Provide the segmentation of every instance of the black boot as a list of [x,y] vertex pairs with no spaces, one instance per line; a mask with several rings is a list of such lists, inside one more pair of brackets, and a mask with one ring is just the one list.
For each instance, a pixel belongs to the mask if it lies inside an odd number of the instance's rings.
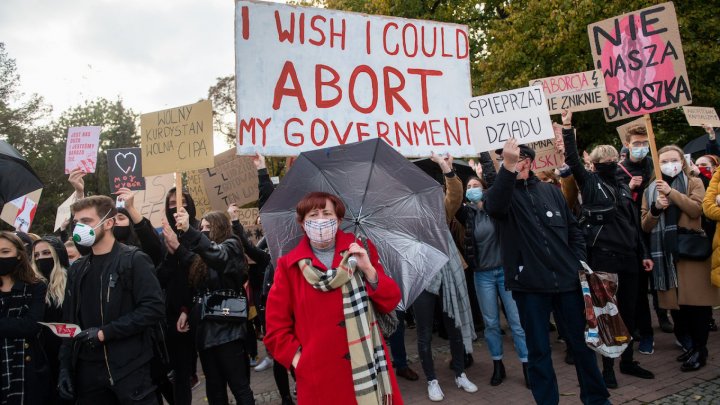
[[491,386],[497,386],[501,384],[506,377],[505,369],[502,360],[493,360],[493,366],[494,368],[490,383]]
[[613,389],[618,388],[618,384],[616,378],[613,368],[609,368],[607,369],[603,369],[602,373],[603,379],[607,388],[609,389]]
[[707,348],[703,348],[695,349],[695,348],[691,351],[692,355],[682,364],[681,369],[682,372],[696,371],[705,366],[706,364],[708,353]]
[[284,405],[295,405],[295,404],[291,396],[286,396],[288,397],[283,397],[282,400],[281,404]]
[[568,345],[566,343],[565,358],[564,360],[566,364],[573,365],[575,364],[574,357]]
[[528,376],[528,364],[527,362],[523,362],[522,364],[523,374],[525,382],[526,388],[531,389],[530,384]]

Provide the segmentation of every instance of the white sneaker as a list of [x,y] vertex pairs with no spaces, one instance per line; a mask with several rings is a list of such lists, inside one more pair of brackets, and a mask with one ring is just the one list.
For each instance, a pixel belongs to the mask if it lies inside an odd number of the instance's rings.
[[460,376],[455,378],[455,382],[458,388],[462,388],[465,391],[469,393],[473,393],[477,391],[479,389],[476,385],[469,381],[465,373],[462,373]]
[[260,372],[268,369],[272,367],[273,365],[273,359],[267,356],[259,363],[258,363],[256,367],[254,368],[256,372]]
[[440,387],[437,378],[428,382],[428,396],[431,401],[436,402],[442,401],[444,399],[444,395]]

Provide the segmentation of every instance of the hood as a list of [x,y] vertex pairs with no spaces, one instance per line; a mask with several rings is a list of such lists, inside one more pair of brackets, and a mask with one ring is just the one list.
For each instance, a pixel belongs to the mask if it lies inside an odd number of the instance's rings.
[[[183,190],[183,201],[186,202],[186,209],[190,217],[190,226],[196,229],[199,229],[199,222],[196,218],[196,209],[195,204],[193,199],[189,193]],[[168,222],[173,230],[177,233],[176,222],[174,216],[175,210],[171,210],[169,207],[169,196],[175,193],[176,188],[172,187],[168,192],[165,199],[165,207],[166,217]]]
[[69,261],[68,254],[63,242],[57,237],[50,235],[46,235],[39,240],[33,243],[33,248],[37,243],[44,242],[48,243],[55,251],[58,257],[61,266],[66,269],[70,267]]

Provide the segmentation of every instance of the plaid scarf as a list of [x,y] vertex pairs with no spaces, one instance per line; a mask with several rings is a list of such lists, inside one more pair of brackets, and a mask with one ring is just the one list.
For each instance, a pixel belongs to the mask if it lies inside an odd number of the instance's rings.
[[[678,286],[677,270],[675,266],[677,259],[677,225],[680,212],[679,208],[670,201],[669,207],[660,214],[658,222],[651,232],[650,237],[650,251],[654,266],[652,273],[654,284],[658,291],[666,291]],[[671,188],[683,194],[687,194],[687,177],[683,172],[671,180]],[[649,209],[655,204],[657,197],[657,186],[655,180],[646,187],[645,196]]]
[[[0,390],[2,399],[1,404],[3,405],[24,403],[25,347],[25,338],[0,338]],[[28,290],[28,286],[24,285],[22,292],[17,292],[13,290],[12,295],[4,300],[0,300],[0,307],[2,314],[8,318],[19,318],[28,310],[28,306],[24,305],[20,307],[5,307],[10,303],[28,302],[32,295]]]
[[352,272],[346,263],[350,253],[346,251],[338,268],[323,272],[314,267],[311,259],[302,259],[297,263],[305,278],[316,290],[328,292],[338,288],[342,288],[343,305],[354,387],[356,399],[359,405],[377,405],[381,404],[390,405],[392,400],[392,389],[386,354],[383,348],[381,334],[375,318],[372,302],[368,298],[361,272]]

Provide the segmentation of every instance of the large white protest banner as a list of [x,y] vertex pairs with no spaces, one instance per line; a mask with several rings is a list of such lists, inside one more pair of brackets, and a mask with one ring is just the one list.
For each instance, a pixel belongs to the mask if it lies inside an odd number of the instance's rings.
[[235,20],[238,155],[251,155],[258,151],[266,155],[279,156],[297,155],[303,151],[361,141],[372,138],[381,138],[405,156],[428,156],[433,151],[462,156],[472,153],[465,103],[471,96],[468,28],[462,25],[377,16],[271,3],[238,0],[236,4]]
[[555,136],[544,93],[540,86],[531,86],[472,98],[467,105],[470,117],[470,132],[476,152],[482,152],[502,148],[506,141],[511,138],[516,138],[520,144],[525,144],[553,138]]

